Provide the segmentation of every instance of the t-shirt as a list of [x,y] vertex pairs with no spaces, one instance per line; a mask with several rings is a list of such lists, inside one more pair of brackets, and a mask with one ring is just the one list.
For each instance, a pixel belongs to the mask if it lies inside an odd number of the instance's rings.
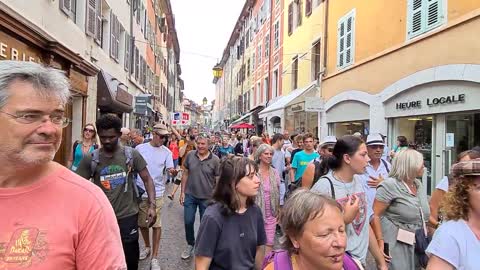
[[390,171],[391,167],[390,163],[384,160],[380,160],[380,164],[378,168],[376,169],[369,163],[366,168],[366,172],[362,175],[358,175],[358,176],[361,180],[363,185],[366,192],[368,205],[370,210],[371,208],[373,212],[373,205],[377,189],[372,187],[368,186],[368,181],[370,180],[370,176],[378,178],[382,175],[383,179],[387,179]]
[[219,154],[219,158],[223,158],[228,156],[228,154],[234,154],[234,148],[230,145],[229,145],[226,147],[225,148],[222,144],[222,146],[220,146],[218,150]]
[[63,269],[96,269],[100,270],[115,269],[127,269],[118,225],[113,211],[106,197],[100,189],[67,169],[62,167],[54,171],[49,175],[28,186],[16,188],[0,188],[0,269],[18,270],[31,269],[40,270]]
[[291,153],[291,160],[292,162],[296,154],[304,150],[300,148],[295,148],[297,149],[293,149],[293,151]]
[[202,219],[198,233],[195,249],[195,255],[212,258],[209,270],[224,270],[228,269],[243,270],[253,270],[255,265],[256,247],[265,245],[266,239],[263,217],[260,209],[255,205],[248,207],[246,211],[241,214],[235,213],[230,216],[225,216],[221,213],[222,207],[218,202],[207,207]]
[[446,192],[448,192],[449,186],[449,181],[447,176],[444,176],[436,187],[436,189],[442,190]]
[[[174,167],[171,151],[163,145],[159,147],[155,147],[148,143],[138,145],[135,149],[140,153],[147,163],[147,168],[153,180],[155,188],[155,193],[157,198],[162,198],[165,190],[165,184],[166,176],[168,173],[166,170]],[[141,178],[138,174],[136,181],[138,186],[144,190],[146,190],[145,186]],[[141,196],[144,198],[148,198],[148,194],[146,192]]]
[[299,151],[294,157],[292,163],[292,168],[296,169],[295,177],[295,181],[296,181],[301,178],[309,163],[320,155],[315,151],[309,154],[304,151]]
[[479,269],[480,261],[480,242],[464,220],[455,221],[451,220],[444,223],[437,229],[430,244],[425,252],[430,255],[434,255],[446,261],[459,270],[474,270]]
[[[125,151],[124,147],[119,146],[115,151],[112,158],[105,157],[102,148],[100,149],[99,162],[97,165],[93,176],[94,180],[93,182],[103,190],[110,202],[118,219],[120,219],[134,215],[138,213],[138,204],[136,200],[133,185],[135,182],[134,173],[130,173],[128,183],[126,176],[127,176],[128,168],[126,161]],[[78,174],[86,179],[90,179],[91,175],[91,165],[92,155],[85,157],[81,162],[77,171]],[[132,153],[133,163],[132,171],[138,172],[146,168],[147,164],[138,151],[133,149]]]
[[[347,238],[347,246],[346,250],[354,257],[365,263],[368,249],[369,235],[369,223],[367,219],[370,214],[364,188],[361,180],[356,174],[354,177],[352,182],[346,183],[340,181],[334,177],[332,171],[329,171],[326,176],[331,179],[334,189],[336,201],[343,206],[348,200],[347,195],[356,195],[360,202],[359,204],[360,208],[359,212],[353,221],[346,226]],[[331,186],[328,180],[321,177],[312,188],[311,190],[319,193],[328,195],[332,198],[331,190]]]
[[198,156],[197,151],[190,151],[185,158],[184,167],[189,171],[188,175],[187,182],[185,189],[185,194],[189,194],[199,199],[210,199],[212,195],[214,188],[216,184],[216,177],[220,175],[220,159],[216,156],[211,153],[209,155],[205,160],[200,160]]

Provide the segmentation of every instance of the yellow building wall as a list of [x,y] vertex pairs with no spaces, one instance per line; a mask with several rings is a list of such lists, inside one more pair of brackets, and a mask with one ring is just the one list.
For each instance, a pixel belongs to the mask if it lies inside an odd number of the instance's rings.
[[292,0],[284,0],[284,15],[283,44],[283,54],[282,95],[286,95],[296,89],[292,89],[292,59],[297,55],[299,59],[298,64],[298,88],[302,88],[305,87],[312,82],[312,49],[313,43],[322,38],[322,34],[324,30],[324,7],[323,2],[317,7],[313,8],[312,13],[309,17],[305,17],[305,7],[303,3],[302,18],[302,25],[294,29],[291,35],[288,35],[288,7]]
[[452,27],[400,48],[392,52],[379,57],[341,73],[326,78],[322,83],[322,95],[326,100],[344,91],[353,90],[357,90],[375,94],[380,92],[388,86],[401,79],[416,72],[433,67],[442,65],[467,63],[476,64],[480,64],[480,38],[476,35],[472,34],[480,29],[480,10],[475,18]]
[[[399,46],[408,42],[407,37],[407,4],[408,0],[396,1],[373,0],[365,1],[336,0],[334,1],[329,1],[328,44],[328,58],[327,70],[328,74],[337,72],[337,31],[339,19],[355,8],[356,12],[355,29],[355,55],[354,64],[395,46]],[[446,0],[447,14],[447,23],[457,19],[476,9],[480,9],[480,1],[476,0]]]

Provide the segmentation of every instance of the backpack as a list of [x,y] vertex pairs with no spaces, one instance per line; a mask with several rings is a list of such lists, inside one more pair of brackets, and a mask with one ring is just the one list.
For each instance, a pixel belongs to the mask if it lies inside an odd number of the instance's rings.
[[[290,256],[286,250],[274,250],[268,253],[264,259],[262,266],[262,269],[265,269],[268,265],[273,262],[274,266],[273,270],[293,270],[292,262]],[[353,258],[351,256],[347,251],[343,258],[343,270],[364,270],[360,263]]]
[[243,149],[243,144],[244,143],[240,142],[236,144],[234,150],[234,154],[242,154],[242,156],[244,152]]
[[[132,179],[132,184],[136,198],[140,203],[142,195],[146,192],[140,187],[134,182],[136,177],[136,172],[132,171],[134,167],[133,160],[133,148],[128,146],[124,146],[124,154],[126,158],[127,171],[125,189],[124,187],[124,192],[128,192],[129,179]],[[100,149],[97,149],[92,152],[91,169],[91,179],[93,179],[96,168],[100,161]],[[131,173],[134,177],[129,177]]]
[[385,167],[388,174],[390,173],[390,168],[389,170],[387,162],[383,159],[381,159],[381,160]]

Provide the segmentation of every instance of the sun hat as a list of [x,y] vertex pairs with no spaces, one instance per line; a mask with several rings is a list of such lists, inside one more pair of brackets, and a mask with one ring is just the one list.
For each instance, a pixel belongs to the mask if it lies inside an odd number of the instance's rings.
[[367,137],[366,144],[367,146],[374,145],[380,145],[384,146],[385,144],[381,135],[379,134],[369,134]]

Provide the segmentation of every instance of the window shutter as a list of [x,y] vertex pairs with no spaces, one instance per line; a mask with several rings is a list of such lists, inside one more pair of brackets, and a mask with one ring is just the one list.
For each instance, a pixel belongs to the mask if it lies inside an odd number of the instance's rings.
[[427,20],[426,25],[426,29],[427,31],[436,27],[443,23],[444,16],[443,13],[443,9],[442,0],[427,0],[427,10],[426,14],[427,14],[426,18]]
[[59,1],[60,9],[68,15],[70,16],[71,12],[71,4],[72,6],[71,0],[61,0]]
[[101,4],[102,0],[88,0],[91,1],[95,1],[96,7],[96,13],[95,11],[96,18],[95,27],[96,25],[95,36],[95,40],[99,43],[97,44],[101,44],[102,38],[102,21]]
[[291,35],[293,30],[293,2],[289,4],[288,9],[288,35]]
[[307,17],[311,15],[312,11],[312,0],[306,0],[305,3],[305,14]]
[[113,58],[114,58],[115,54],[115,50],[114,46],[115,42],[115,31],[116,33],[115,24],[115,20],[114,15],[112,10],[110,13],[110,57]]
[[86,20],[86,34],[90,36],[95,37],[96,29],[96,0],[89,0],[87,1]]
[[340,21],[339,24],[338,29],[338,33],[337,52],[337,67],[343,67],[344,65],[345,42],[345,23],[344,21]]
[[355,24],[355,20],[353,16],[349,16],[347,19],[346,24],[346,31],[345,52],[345,64],[348,65],[353,63],[354,51],[354,41],[355,43],[354,36]]
[[408,10],[409,8],[408,16],[409,14],[408,21],[408,26],[409,31],[408,35],[410,38],[415,36],[423,32],[424,30],[424,23],[423,25],[424,17],[423,0],[409,0]]
[[131,52],[130,48],[131,42],[130,37],[128,33],[125,33],[125,51],[124,68],[127,71],[131,70],[130,69],[130,50]]
[[302,1],[300,0],[298,0],[297,5],[297,25],[296,25],[297,27],[301,25],[302,23]]

